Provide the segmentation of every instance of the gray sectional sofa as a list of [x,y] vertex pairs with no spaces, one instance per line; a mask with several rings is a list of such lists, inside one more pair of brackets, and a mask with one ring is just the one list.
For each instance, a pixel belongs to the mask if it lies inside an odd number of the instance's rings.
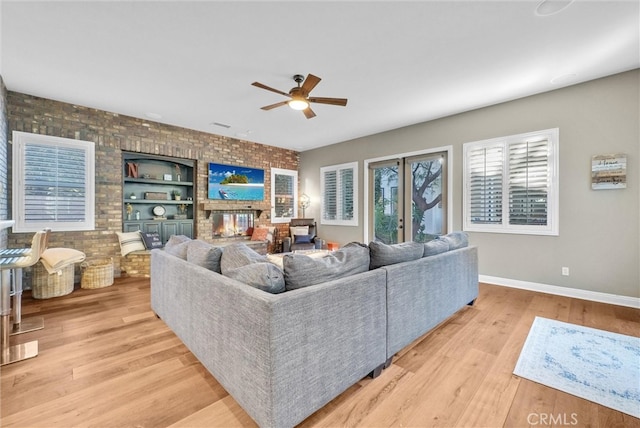
[[176,334],[258,425],[265,427],[290,427],[299,423],[368,374],[378,375],[395,353],[466,305],[474,301],[478,291],[477,248],[467,246],[464,234],[454,234],[428,244],[407,243],[395,246],[351,244],[327,255],[288,254],[280,257],[282,267],[242,246],[225,247],[224,251],[201,241],[173,237],[163,250],[153,250],[151,254],[151,305],[153,310]]

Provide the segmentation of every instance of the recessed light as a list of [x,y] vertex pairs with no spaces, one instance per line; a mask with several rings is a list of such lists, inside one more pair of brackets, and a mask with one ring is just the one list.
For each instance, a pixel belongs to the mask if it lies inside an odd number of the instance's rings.
[[536,7],[535,14],[539,16],[550,16],[559,13],[565,9],[575,1],[573,0],[544,0]]
[[570,73],[566,74],[557,76],[552,79],[551,79],[550,83],[555,85],[560,84],[561,84],[574,80],[576,76],[577,75],[573,73]]

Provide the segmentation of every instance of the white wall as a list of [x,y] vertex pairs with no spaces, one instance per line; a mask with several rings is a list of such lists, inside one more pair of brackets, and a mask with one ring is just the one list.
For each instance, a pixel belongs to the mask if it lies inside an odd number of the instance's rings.
[[[312,204],[305,214],[320,219],[319,169],[323,166],[359,160],[359,227],[319,225],[319,235],[325,239],[342,243],[363,240],[363,197],[366,187],[363,178],[364,160],[393,154],[452,145],[454,150],[449,164],[453,169],[453,231],[462,229],[462,144],[467,142],[557,127],[560,131],[560,236],[539,236],[478,233],[470,233],[470,242],[479,247],[481,275],[531,282],[632,297],[640,297],[640,180],[638,172],[640,165],[640,69],[509,102],[301,153],[300,170],[300,191],[312,196]],[[627,153],[627,189],[591,191],[590,180],[591,156],[610,153]],[[570,276],[561,276],[562,266],[570,267]]]

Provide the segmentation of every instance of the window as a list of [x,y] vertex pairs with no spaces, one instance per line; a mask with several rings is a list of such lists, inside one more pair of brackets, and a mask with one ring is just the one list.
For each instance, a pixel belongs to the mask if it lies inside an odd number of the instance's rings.
[[13,206],[14,232],[34,232],[47,227],[55,231],[94,230],[95,221],[94,214],[94,143],[91,142],[13,131]]
[[271,168],[271,177],[272,223],[289,223],[291,219],[297,217],[298,172],[294,170],[290,170],[275,168]]
[[357,162],[350,163],[325,167],[321,168],[321,224],[332,225],[344,225],[357,226],[358,222],[357,201]]
[[542,131],[464,144],[464,227],[465,231],[551,235],[558,235],[558,203],[559,199],[558,182],[558,152],[559,130],[556,128]]

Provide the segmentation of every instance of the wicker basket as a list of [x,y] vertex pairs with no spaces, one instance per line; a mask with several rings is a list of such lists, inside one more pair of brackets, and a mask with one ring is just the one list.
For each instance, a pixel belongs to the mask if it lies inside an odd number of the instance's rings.
[[93,289],[105,287],[112,285],[114,283],[113,264],[113,258],[102,258],[104,259],[89,260],[82,263],[81,266],[82,273],[81,278],[81,288],[86,289]]
[[71,264],[61,269],[60,274],[56,273],[50,274],[40,261],[34,265],[32,270],[33,274],[32,279],[32,297],[36,299],[44,299],[62,296],[69,294],[74,291],[74,264]]

